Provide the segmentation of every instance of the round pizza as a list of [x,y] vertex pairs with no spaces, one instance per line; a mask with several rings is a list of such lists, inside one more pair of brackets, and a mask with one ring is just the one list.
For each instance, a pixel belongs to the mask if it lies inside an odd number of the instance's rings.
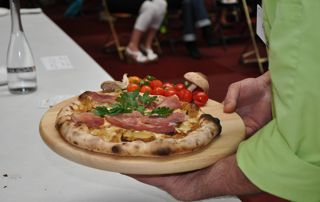
[[[102,84],[102,90],[97,92],[87,91],[78,96],[75,100],[61,109],[57,116],[55,125],[60,134],[66,141],[75,146],[87,150],[105,154],[110,154],[120,156],[130,156],[153,157],[168,156],[187,153],[195,151],[205,147],[221,132],[221,127],[219,119],[204,113],[200,109],[207,100],[207,92],[199,90],[193,93],[192,86],[196,83],[188,84],[184,84],[180,87],[176,84],[164,83],[161,81],[149,76],[143,79],[136,77],[129,77],[124,76],[124,81],[109,81]],[[138,88],[132,88],[133,84],[137,84]]]

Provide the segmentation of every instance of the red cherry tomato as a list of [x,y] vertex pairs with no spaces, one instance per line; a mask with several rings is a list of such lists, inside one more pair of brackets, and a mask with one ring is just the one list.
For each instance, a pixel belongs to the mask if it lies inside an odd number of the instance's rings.
[[151,93],[152,89],[150,86],[144,85],[140,88],[140,92],[143,93],[147,92]]
[[174,84],[167,82],[166,82],[161,86],[166,90],[173,88],[174,88]]
[[179,83],[175,85],[175,89],[178,91],[180,91],[186,88],[184,84],[183,83]]
[[174,87],[166,89],[165,88],[164,96],[168,97],[176,94],[177,93]]
[[193,95],[193,99],[194,103],[200,107],[204,106],[207,103],[208,99],[208,95],[204,92],[198,92],[200,91],[196,92]]
[[127,87],[127,91],[130,92],[137,90],[139,90],[139,88],[140,88],[138,84],[134,83],[129,83]]
[[152,90],[152,94],[155,95],[164,95],[165,94],[165,90],[161,87],[156,87]]
[[154,89],[157,87],[162,87],[163,83],[161,80],[155,79],[157,80],[152,80],[150,83],[151,88]]
[[193,98],[193,96],[192,92],[187,89],[183,89],[179,91],[178,90],[177,94],[180,100],[186,102],[191,102]]

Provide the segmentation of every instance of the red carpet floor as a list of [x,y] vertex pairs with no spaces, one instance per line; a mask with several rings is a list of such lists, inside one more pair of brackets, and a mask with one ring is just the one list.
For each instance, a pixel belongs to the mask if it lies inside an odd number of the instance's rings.
[[[220,45],[210,48],[206,47],[201,40],[199,47],[204,57],[199,60],[189,58],[186,51],[181,43],[175,44],[176,52],[170,48],[169,44],[165,42],[168,37],[167,35],[160,35],[159,37],[162,44],[163,53],[157,63],[138,65],[132,65],[120,60],[115,52],[106,53],[103,47],[110,37],[110,33],[107,22],[99,21],[98,14],[99,6],[96,0],[86,4],[80,16],[72,18],[64,18],[63,13],[68,5],[59,5],[44,9],[47,15],[59,26],[77,43],[115,79],[120,80],[123,74],[136,75],[142,77],[149,74],[157,77],[165,81],[177,82],[182,81],[182,77],[185,72],[192,71],[198,71],[203,73],[208,76],[210,83],[210,87],[209,98],[222,102],[228,87],[232,83],[248,77],[255,77],[261,75],[256,64],[243,65],[240,61],[241,55],[250,43],[249,38],[238,39],[227,43],[226,50]],[[242,201],[249,202],[284,201],[267,194],[261,194],[254,196],[241,197]],[[128,40],[132,27],[132,22],[124,21],[118,21],[117,26],[124,36],[120,38],[125,45]],[[240,30],[231,30],[235,33],[240,32]]]

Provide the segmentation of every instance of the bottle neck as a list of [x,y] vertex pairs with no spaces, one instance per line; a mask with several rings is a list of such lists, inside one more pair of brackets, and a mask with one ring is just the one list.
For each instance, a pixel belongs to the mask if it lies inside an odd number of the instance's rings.
[[11,17],[11,29],[12,33],[19,32],[23,32],[23,28],[21,23],[20,12],[20,0],[10,0]]

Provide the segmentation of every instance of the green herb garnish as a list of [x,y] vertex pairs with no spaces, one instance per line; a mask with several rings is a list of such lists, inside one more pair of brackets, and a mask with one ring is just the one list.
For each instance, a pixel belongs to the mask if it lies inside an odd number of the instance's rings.
[[151,81],[157,79],[155,77],[151,75],[147,75],[146,78],[147,80]]
[[167,107],[160,107],[153,109],[151,112],[147,113],[149,116],[153,116],[166,117],[170,115],[173,111],[174,110]]
[[149,92],[145,92],[142,96],[140,94],[138,98],[141,103],[145,106],[149,105],[150,104],[155,101],[156,101],[157,97],[158,96],[149,96]]
[[167,107],[159,107],[154,109],[150,112],[146,112],[147,107],[152,103],[156,101],[157,97],[158,96],[150,96],[149,92],[147,92],[142,95],[140,95],[138,91],[134,91],[132,92],[125,92],[121,93],[119,97],[115,100],[118,101],[112,105],[112,106],[108,108],[104,106],[99,106],[92,110],[93,113],[97,115],[102,117],[106,115],[111,116],[113,116],[124,113],[130,113],[134,111],[137,111],[144,115],[149,116],[154,116],[165,117],[170,115],[173,111],[173,110]]

